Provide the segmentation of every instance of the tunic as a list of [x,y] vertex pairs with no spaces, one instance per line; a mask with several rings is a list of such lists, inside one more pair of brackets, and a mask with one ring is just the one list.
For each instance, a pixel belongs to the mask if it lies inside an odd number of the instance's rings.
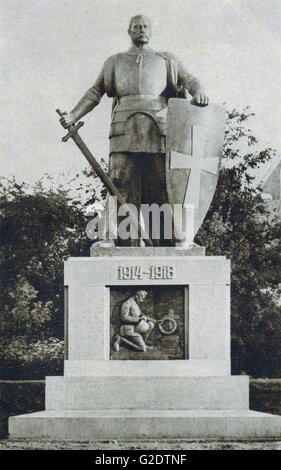
[[140,308],[138,304],[135,300],[133,296],[124,301],[121,307],[120,318],[123,323],[125,323],[129,324],[133,323],[137,324],[139,321],[142,314]]
[[98,104],[104,93],[114,98],[110,135],[110,154],[127,152],[140,153],[165,153],[165,142],[168,98],[178,96],[179,91],[185,89],[191,92],[196,88],[198,82],[192,75],[188,73],[180,62],[172,54],[156,52],[149,48],[140,51],[133,45],[127,52],[117,54],[108,58],[94,85],[88,90],[77,106],[83,106],[83,100],[92,103],[92,109]]
[[120,334],[123,336],[127,336],[135,342],[139,347],[140,345],[144,351],[145,349],[145,344],[141,336],[143,334],[153,329],[153,323],[147,323],[144,319],[140,320],[142,313],[137,302],[135,301],[134,297],[131,297],[122,303],[120,317],[122,324],[120,330]]

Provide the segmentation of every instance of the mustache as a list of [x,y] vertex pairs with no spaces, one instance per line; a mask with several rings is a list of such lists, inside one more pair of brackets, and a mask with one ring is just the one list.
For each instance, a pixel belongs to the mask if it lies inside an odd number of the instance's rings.
[[138,35],[139,37],[141,35],[147,38],[149,37],[146,33],[142,32],[139,32]]

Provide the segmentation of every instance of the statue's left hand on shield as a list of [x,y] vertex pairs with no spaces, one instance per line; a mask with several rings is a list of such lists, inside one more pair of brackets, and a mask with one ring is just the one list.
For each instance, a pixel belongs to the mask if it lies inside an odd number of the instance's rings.
[[204,106],[208,105],[209,99],[207,95],[203,92],[196,92],[193,97],[196,104],[201,105],[199,106]]

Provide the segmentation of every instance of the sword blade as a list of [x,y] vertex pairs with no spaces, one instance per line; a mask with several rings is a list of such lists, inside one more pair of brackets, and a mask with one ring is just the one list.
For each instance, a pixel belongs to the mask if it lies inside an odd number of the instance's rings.
[[117,197],[118,202],[123,205],[124,209],[130,213],[131,220],[140,233],[145,242],[150,246],[154,246],[149,236],[145,231],[138,220],[130,209],[126,201],[120,193],[117,188],[99,164],[91,152],[78,133],[76,133],[71,137],[85,157],[95,172],[100,178],[105,185],[109,192],[111,194]]
[[[78,147],[82,153],[86,158],[92,168],[102,181],[106,187],[110,194],[116,196],[119,203],[124,206],[125,210],[130,213],[130,216],[133,224],[138,230],[142,238],[147,245],[153,247],[153,244],[149,236],[146,232],[141,225],[139,221],[132,212],[126,201],[120,193],[117,188],[108,176],[104,171],[91,152],[77,131],[73,132],[74,126],[70,126],[70,136]],[[59,110],[56,111],[60,114]]]

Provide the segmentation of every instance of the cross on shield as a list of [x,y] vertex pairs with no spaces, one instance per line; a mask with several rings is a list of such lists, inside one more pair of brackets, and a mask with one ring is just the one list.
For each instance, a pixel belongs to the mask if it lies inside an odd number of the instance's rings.
[[200,107],[182,99],[170,99],[168,106],[166,158],[166,177],[168,197],[170,204],[181,204],[184,209],[192,204],[194,211],[194,236],[199,229],[210,206],[217,184],[224,138],[224,129],[226,113],[222,106],[211,104],[205,107]]
[[186,168],[190,169],[190,173],[183,204],[184,208],[188,204],[192,204],[196,210],[199,206],[199,198],[201,175],[201,170],[216,175],[218,172],[219,158],[204,158],[205,138],[205,131],[204,127],[191,125],[191,155],[188,155],[174,151],[171,151],[171,156],[170,169],[175,169]]

